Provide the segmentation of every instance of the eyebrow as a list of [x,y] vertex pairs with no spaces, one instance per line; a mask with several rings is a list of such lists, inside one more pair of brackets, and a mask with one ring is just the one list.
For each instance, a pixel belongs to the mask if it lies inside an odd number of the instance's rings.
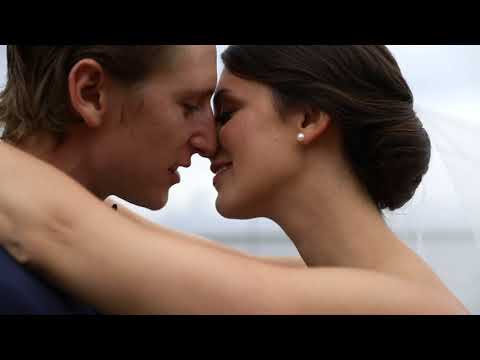
[[203,98],[210,97],[214,94],[215,90],[215,88],[210,88],[208,89],[189,89],[182,91],[179,92],[179,95],[183,97],[193,98],[194,97]]

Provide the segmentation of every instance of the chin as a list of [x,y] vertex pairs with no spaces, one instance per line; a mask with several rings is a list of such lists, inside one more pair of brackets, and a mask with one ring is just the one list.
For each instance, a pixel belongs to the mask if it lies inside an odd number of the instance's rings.
[[168,190],[159,194],[144,194],[144,196],[136,196],[131,200],[125,199],[135,205],[143,207],[153,211],[159,210],[165,207],[168,201]]
[[164,193],[163,196],[158,196],[150,201],[149,206],[147,206],[150,210],[155,211],[163,209],[167,204],[168,200],[168,191],[165,195]]
[[254,218],[259,216],[254,216],[246,207],[236,204],[232,201],[228,201],[225,199],[223,199],[219,196],[217,199],[215,204],[217,212],[222,216],[229,219],[246,220]]

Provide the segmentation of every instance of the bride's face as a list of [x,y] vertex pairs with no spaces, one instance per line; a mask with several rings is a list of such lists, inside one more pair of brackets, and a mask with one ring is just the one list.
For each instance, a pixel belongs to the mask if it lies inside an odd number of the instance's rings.
[[296,140],[297,133],[294,122],[289,118],[281,117],[275,106],[272,91],[268,87],[258,83],[242,79],[225,70],[219,82],[214,102],[218,132],[219,150],[212,164],[212,170],[216,175],[213,182],[218,192],[216,206],[219,213],[226,217],[240,219],[269,216],[273,207],[278,205],[285,187],[292,186],[300,168],[300,158],[299,146]]

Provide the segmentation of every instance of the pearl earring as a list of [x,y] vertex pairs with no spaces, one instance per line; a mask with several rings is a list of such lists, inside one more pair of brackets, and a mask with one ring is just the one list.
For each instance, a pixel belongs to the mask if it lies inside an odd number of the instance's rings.
[[303,133],[299,133],[297,136],[297,138],[298,142],[302,143],[304,141],[305,137],[305,135]]

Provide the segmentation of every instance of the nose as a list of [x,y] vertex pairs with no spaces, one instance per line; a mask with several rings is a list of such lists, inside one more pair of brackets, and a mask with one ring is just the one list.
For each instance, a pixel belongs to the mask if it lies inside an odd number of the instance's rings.
[[202,119],[198,119],[198,124],[192,137],[191,138],[190,143],[193,148],[194,153],[197,153],[201,156],[210,158],[214,156],[217,150],[218,143],[217,142],[217,136],[215,123],[212,109],[209,107]]

